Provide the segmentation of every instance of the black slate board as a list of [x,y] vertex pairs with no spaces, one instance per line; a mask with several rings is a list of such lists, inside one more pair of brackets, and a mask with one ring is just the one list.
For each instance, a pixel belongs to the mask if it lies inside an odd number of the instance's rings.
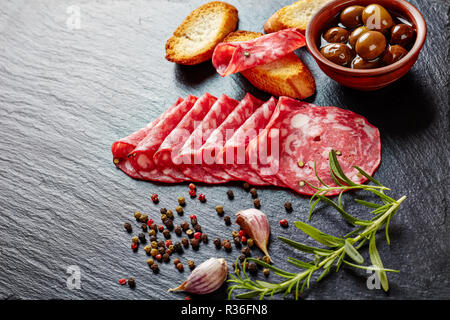
[[[209,92],[215,95],[225,93],[239,100],[247,91],[261,98],[269,98],[266,94],[256,90],[240,75],[220,79],[209,62],[195,67],[178,66],[164,60],[164,43],[171,33],[190,11],[205,1],[76,1],[80,12],[80,29],[71,30],[67,24],[68,17],[74,13],[73,1],[2,1],[0,12],[0,299],[183,299],[185,295],[168,293],[166,289],[181,282],[190,272],[179,273],[171,264],[162,266],[160,274],[155,276],[148,268],[142,247],[136,254],[130,250],[130,236],[122,228],[124,221],[131,221],[138,231],[131,214],[136,210],[147,212],[154,218],[159,217],[159,207],[175,208],[177,194],[187,196],[187,184],[168,186],[132,180],[113,166],[110,150],[112,142],[140,128],[159,114],[179,96]],[[382,131],[383,162],[376,174],[377,178],[393,188],[393,197],[407,195],[408,199],[391,224],[392,246],[386,246],[382,237],[378,245],[386,267],[401,269],[401,274],[389,274],[391,290],[387,294],[379,290],[368,290],[366,284],[367,274],[348,268],[305,291],[304,299],[395,299],[450,298],[450,267],[448,206],[449,154],[448,53],[448,1],[415,1],[429,25],[428,39],[418,62],[404,78],[387,88],[373,93],[364,93],[344,88],[325,76],[304,49],[298,53],[311,68],[317,81],[317,94],[307,101],[322,105],[333,105],[350,109],[365,116]],[[291,268],[284,262],[287,256],[302,257],[273,238],[280,235],[309,243],[309,239],[293,227],[282,229],[277,222],[283,217],[291,221],[307,219],[308,200],[288,191],[274,188],[261,188],[259,192],[263,207],[272,225],[271,253],[274,261],[283,268]],[[222,204],[230,215],[253,204],[251,198],[237,183],[220,186],[199,185],[199,191],[206,194],[208,200],[205,205],[189,198],[185,215],[195,212],[209,237],[228,237],[234,227],[227,227],[214,211],[216,204]],[[292,1],[231,1],[239,10],[240,28],[260,32],[265,21],[274,11]],[[311,224],[337,236],[351,228],[330,208],[320,210]],[[186,251],[182,259],[192,258],[198,263],[212,256],[225,256],[230,264],[239,255],[236,249],[230,254],[217,252],[211,242],[197,252]],[[81,274],[81,289],[69,290],[66,285],[67,268],[72,265],[80,266]],[[134,275],[138,283],[135,290],[119,286],[117,279]],[[152,192],[160,194],[161,202],[157,207],[148,199]],[[294,212],[287,215],[282,207],[285,201],[293,202]],[[234,201],[228,201],[225,193],[231,187],[237,196]],[[363,212],[352,205],[348,196],[345,204],[359,216]],[[226,298],[224,287],[209,298]]]

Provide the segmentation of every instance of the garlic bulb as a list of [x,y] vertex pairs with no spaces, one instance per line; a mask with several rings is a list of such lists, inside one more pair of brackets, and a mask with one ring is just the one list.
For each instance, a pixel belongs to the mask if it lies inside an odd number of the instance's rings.
[[269,256],[267,248],[268,241],[270,233],[270,228],[269,223],[266,216],[262,211],[255,209],[251,208],[246,210],[239,211],[236,215],[237,216],[236,223],[252,238],[253,238],[258,247],[268,256]]
[[218,289],[223,284],[227,277],[228,271],[228,267],[224,258],[211,258],[204,262],[195,268],[188,278],[179,287],[167,290],[170,292],[175,291],[185,291],[196,294],[207,294],[212,292]]

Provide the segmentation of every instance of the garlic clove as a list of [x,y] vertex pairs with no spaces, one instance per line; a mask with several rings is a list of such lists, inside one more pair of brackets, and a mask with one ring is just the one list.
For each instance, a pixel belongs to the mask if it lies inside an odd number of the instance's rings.
[[179,291],[185,291],[196,294],[207,294],[212,292],[216,290],[222,286],[227,277],[228,271],[228,267],[225,259],[221,258],[211,258],[198,266],[197,266],[189,276],[179,287],[167,290],[170,292]]
[[252,238],[253,238],[258,247],[263,251],[265,255],[269,256],[267,248],[270,231],[270,226],[266,216],[263,212],[257,209],[252,208],[245,210],[240,211],[235,215],[237,216],[236,223]]

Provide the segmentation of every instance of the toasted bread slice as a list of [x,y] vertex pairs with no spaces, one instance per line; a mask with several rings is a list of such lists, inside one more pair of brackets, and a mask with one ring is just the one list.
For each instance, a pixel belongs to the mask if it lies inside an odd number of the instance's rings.
[[296,27],[303,31],[305,31],[310,20],[323,6],[334,0],[300,0],[288,6],[284,7],[273,14],[268,20],[264,26],[265,33],[275,32],[283,29]]
[[211,59],[215,46],[219,43],[231,32],[237,29],[238,16],[238,12],[235,7],[227,3],[218,1],[214,1],[203,5],[192,11],[186,19],[180,24],[166,44],[166,59],[179,64],[188,65],[195,65]]
[[[299,99],[304,99],[314,94],[315,90],[315,81],[308,67],[298,58],[296,54],[292,52],[282,58],[268,64],[255,67],[241,72],[242,75],[250,81],[256,88],[269,93],[275,96],[286,96]],[[224,40],[224,42],[232,42],[245,41],[257,38],[264,35],[261,33],[242,31],[238,31],[229,34]]]

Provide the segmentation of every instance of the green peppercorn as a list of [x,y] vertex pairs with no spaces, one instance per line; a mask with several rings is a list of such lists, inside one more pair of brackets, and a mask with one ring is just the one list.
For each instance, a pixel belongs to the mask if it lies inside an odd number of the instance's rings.
[[153,248],[149,245],[147,245],[144,247],[144,251],[148,254],[150,254],[150,253],[152,249]]
[[155,230],[149,230],[148,233],[149,236],[155,236],[156,234]]
[[220,249],[222,245],[222,244],[219,238],[215,238],[213,241],[213,243],[216,247],[216,248]]
[[250,254],[250,248],[248,247],[244,247],[241,249],[241,253],[245,255],[247,258]]
[[168,253],[164,253],[163,256],[163,260],[164,262],[168,262],[170,259],[170,255]]
[[166,214],[169,219],[173,220],[174,217],[173,212],[172,210],[167,210],[167,213]]
[[173,244],[171,244],[170,246],[169,244],[168,250],[171,250],[172,252],[176,249],[175,248]]
[[291,202],[286,202],[284,206],[285,206],[286,211],[291,212],[292,210],[292,206]]
[[146,243],[147,241],[145,237],[144,233],[139,233],[138,236],[139,241],[142,243]]
[[216,207],[216,211],[219,215],[223,215],[224,214],[224,210],[223,206],[219,205],[217,206]]
[[136,285],[135,279],[132,277],[131,276],[128,280],[128,284],[130,288],[134,288]]
[[151,266],[151,268],[155,273],[158,272],[159,268],[158,264],[157,263],[153,263]]
[[178,202],[180,206],[184,206],[185,204],[185,198],[183,197],[178,197]]
[[186,231],[186,235],[191,238],[192,236],[193,238],[194,230],[190,229],[189,229]]
[[152,266],[154,263],[154,259],[150,258],[147,260],[147,264],[150,266]]
[[256,273],[258,269],[257,268],[257,264],[253,262],[249,262],[251,263],[248,263],[248,270],[252,273]]
[[151,243],[151,247],[153,248],[157,248],[158,246],[157,242],[156,241],[152,241]]
[[266,268],[263,270],[263,272],[266,277],[270,275],[270,269]]
[[184,267],[183,267],[182,263],[178,263],[176,266],[176,267],[180,272],[183,271]]
[[183,237],[181,241],[181,242],[186,249],[189,245],[189,240],[187,238]]
[[168,218],[166,214],[161,214],[161,221],[164,221]]
[[231,223],[231,218],[229,216],[225,216],[224,219],[224,220],[226,224],[226,225],[230,225]]
[[137,236],[133,236],[131,240],[132,240],[132,243],[138,244],[139,242],[139,238]]
[[131,233],[132,231],[132,227],[130,223],[126,222],[125,224],[124,222],[124,227],[128,233]]
[[254,206],[256,209],[260,209],[261,208],[261,204],[259,199],[255,199],[253,200]]
[[137,219],[135,220],[139,220],[141,216],[141,213],[138,211],[137,210],[134,214],[134,217]]
[[148,221],[148,215],[144,214],[142,214],[139,219],[140,222],[145,223]]
[[201,237],[202,242],[206,244],[207,242],[208,244],[208,238],[207,234],[203,233]]
[[266,257],[265,255],[262,259],[262,261],[268,264],[272,263],[271,262],[271,261],[270,257],[266,255]]
[[247,244],[250,248],[254,246],[254,240],[252,238],[248,238],[250,239],[247,239]]
[[250,194],[251,194],[253,198],[257,198],[258,194],[257,195],[257,190],[255,188],[251,188],[250,190]]
[[175,227],[174,231],[177,236],[180,236],[182,234],[182,230],[180,226],[176,226],[178,227]]
[[167,209],[165,208],[161,208],[160,211],[161,215],[165,215],[167,213]]
[[230,188],[227,192],[227,197],[228,195],[229,200],[233,200],[234,198],[234,194],[232,190]]
[[183,209],[182,206],[177,206],[176,209],[175,209],[178,214],[182,214],[183,213]]
[[189,268],[192,270],[195,268],[195,262],[192,260],[188,260],[187,263]]
[[155,248],[153,248],[150,253],[151,255],[151,256],[155,257],[158,253],[158,250]]
[[233,230],[232,233],[232,237],[234,238],[239,236],[239,232],[235,230]]
[[243,187],[245,191],[249,191],[250,187],[251,186],[247,183],[245,183],[244,182]]

